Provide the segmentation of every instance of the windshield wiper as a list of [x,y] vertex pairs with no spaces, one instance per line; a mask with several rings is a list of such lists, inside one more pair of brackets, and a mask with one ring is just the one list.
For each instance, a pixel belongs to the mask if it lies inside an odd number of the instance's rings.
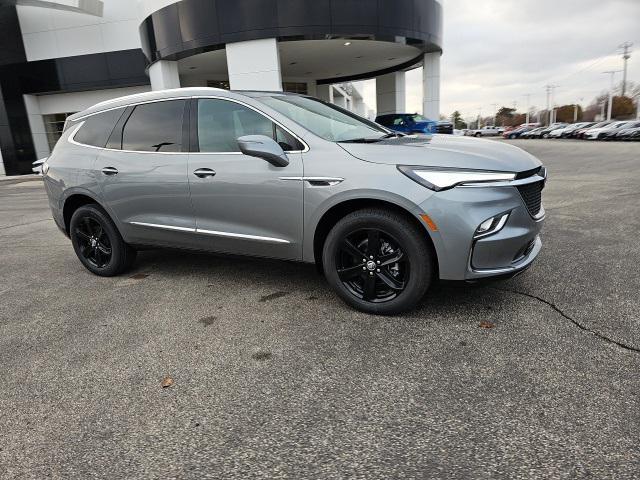
[[346,140],[341,140],[340,143],[375,143],[381,141],[385,139],[394,138],[398,138],[402,136],[402,134],[392,132],[379,137],[365,137]]
[[405,136],[406,135],[396,132],[391,132],[381,137],[379,137],[379,139],[398,138]]
[[362,138],[358,138],[346,140],[342,140],[338,142],[341,143],[375,143],[382,140],[382,138],[375,138],[367,137],[369,138],[363,137]]

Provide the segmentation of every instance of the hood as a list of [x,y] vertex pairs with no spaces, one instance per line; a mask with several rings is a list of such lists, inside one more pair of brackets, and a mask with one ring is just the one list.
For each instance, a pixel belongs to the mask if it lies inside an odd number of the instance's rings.
[[362,160],[374,163],[460,168],[479,169],[496,171],[519,172],[530,170],[541,165],[540,161],[532,155],[517,147],[497,141],[450,135],[435,135],[431,138],[426,137],[405,137],[374,143],[338,143],[342,148],[355,157]]

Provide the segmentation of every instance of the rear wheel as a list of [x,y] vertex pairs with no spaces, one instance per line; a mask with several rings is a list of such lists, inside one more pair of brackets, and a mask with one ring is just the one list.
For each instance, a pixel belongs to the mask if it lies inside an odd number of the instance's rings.
[[387,315],[397,314],[415,307],[427,291],[431,283],[434,271],[433,260],[430,246],[426,238],[426,233],[401,215],[388,210],[378,209],[358,211],[348,215],[339,221],[329,233],[323,248],[323,265],[326,278],[337,293],[345,302],[359,310],[369,313]]
[[73,213],[70,223],[70,237],[76,254],[83,265],[94,274],[101,276],[115,276],[131,267],[135,259],[136,251],[125,243],[112,220],[98,205],[83,205]]

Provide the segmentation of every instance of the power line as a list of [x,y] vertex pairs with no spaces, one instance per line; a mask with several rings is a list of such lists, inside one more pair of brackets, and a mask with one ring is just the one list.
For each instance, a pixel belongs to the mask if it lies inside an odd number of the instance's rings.
[[561,82],[573,76],[584,72],[592,68],[609,57],[613,54],[617,52],[620,47],[616,47],[616,48],[595,60],[595,61],[585,67],[582,68],[559,79],[554,81]]

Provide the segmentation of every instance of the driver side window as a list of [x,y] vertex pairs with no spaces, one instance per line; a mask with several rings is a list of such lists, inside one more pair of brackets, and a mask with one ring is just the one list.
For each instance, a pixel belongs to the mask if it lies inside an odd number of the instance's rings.
[[200,152],[222,153],[227,152],[239,152],[237,138],[248,135],[264,135],[272,138],[280,144],[284,151],[302,150],[302,145],[290,134],[263,115],[243,105],[232,101],[217,99],[199,99],[198,104],[197,118],[198,144]]

